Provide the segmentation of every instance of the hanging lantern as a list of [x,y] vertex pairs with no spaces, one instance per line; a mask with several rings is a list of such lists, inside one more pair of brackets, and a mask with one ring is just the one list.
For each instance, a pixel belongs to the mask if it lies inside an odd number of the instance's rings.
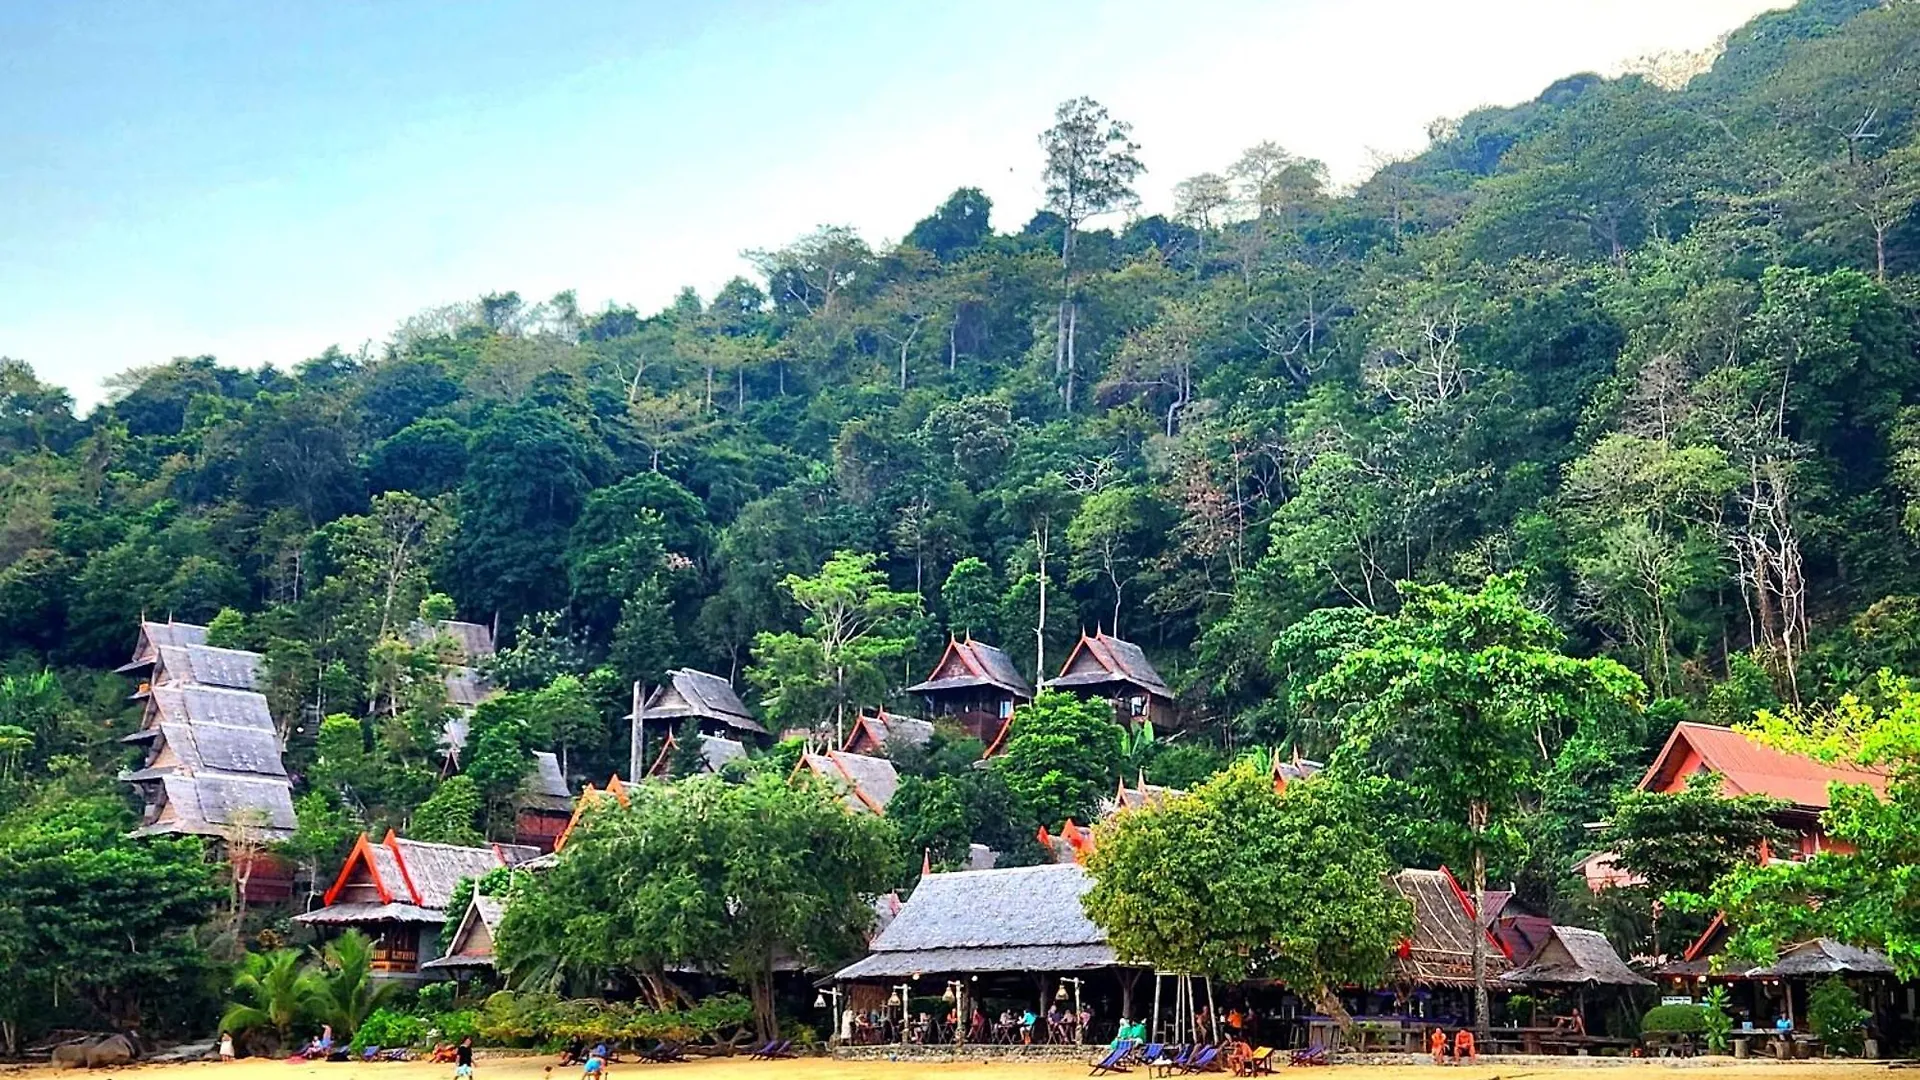
[[826,1007],[826,1000],[823,992],[817,994],[814,1003],[814,1008],[818,1009]]

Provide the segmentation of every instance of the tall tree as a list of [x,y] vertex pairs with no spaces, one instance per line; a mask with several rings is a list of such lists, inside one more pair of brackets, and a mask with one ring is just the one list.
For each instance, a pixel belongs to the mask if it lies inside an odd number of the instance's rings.
[[1139,145],[1131,141],[1131,124],[1111,119],[1105,107],[1087,96],[1065,101],[1056,111],[1055,124],[1038,138],[1047,158],[1043,172],[1046,207],[1062,219],[1060,308],[1056,327],[1055,370],[1061,380],[1061,402],[1071,412],[1074,399],[1078,305],[1075,293],[1075,257],[1077,232],[1088,219],[1137,205],[1138,197],[1131,185],[1146,169],[1137,156]]
[[805,615],[803,633],[760,633],[755,640],[756,665],[748,671],[748,680],[765,695],[768,713],[775,721],[811,727],[833,716],[836,745],[844,736],[847,705],[880,704],[893,682],[891,674],[911,644],[911,621],[921,613],[919,595],[891,590],[871,553],[838,551],[811,577],[789,575],[781,584]]

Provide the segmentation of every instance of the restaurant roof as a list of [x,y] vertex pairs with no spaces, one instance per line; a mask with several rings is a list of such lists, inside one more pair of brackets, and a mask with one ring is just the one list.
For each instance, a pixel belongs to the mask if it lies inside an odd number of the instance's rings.
[[[1841,762],[1830,764],[1810,757],[1781,751],[1735,729],[1685,721],[1678,723],[1640,783],[1640,790],[1672,791],[1695,772],[1708,771],[1722,776],[1724,795],[1761,795],[1785,801],[1803,809],[1822,810],[1829,808],[1829,785],[1833,783],[1862,784],[1885,796],[1890,776],[1884,771]],[[1697,763],[1682,776],[1682,769],[1697,755]]]

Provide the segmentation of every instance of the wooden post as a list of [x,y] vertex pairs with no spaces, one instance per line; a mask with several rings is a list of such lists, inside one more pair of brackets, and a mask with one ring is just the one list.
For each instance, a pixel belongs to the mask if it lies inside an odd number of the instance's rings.
[[1153,1016],[1150,1030],[1152,1041],[1160,1042],[1160,1029],[1162,973],[1156,969],[1153,974],[1154,981],[1153,1004]]

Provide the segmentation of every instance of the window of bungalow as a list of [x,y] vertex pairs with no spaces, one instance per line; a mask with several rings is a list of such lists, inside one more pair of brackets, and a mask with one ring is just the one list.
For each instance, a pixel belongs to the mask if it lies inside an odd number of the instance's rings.
[[1146,710],[1146,700],[1142,697],[1136,696],[1128,699],[1128,703],[1130,715],[1134,717],[1139,717],[1145,714]]
[[1011,716],[1013,709],[1013,702],[1009,699],[1001,699],[998,703],[998,714],[999,718],[1004,720]]

